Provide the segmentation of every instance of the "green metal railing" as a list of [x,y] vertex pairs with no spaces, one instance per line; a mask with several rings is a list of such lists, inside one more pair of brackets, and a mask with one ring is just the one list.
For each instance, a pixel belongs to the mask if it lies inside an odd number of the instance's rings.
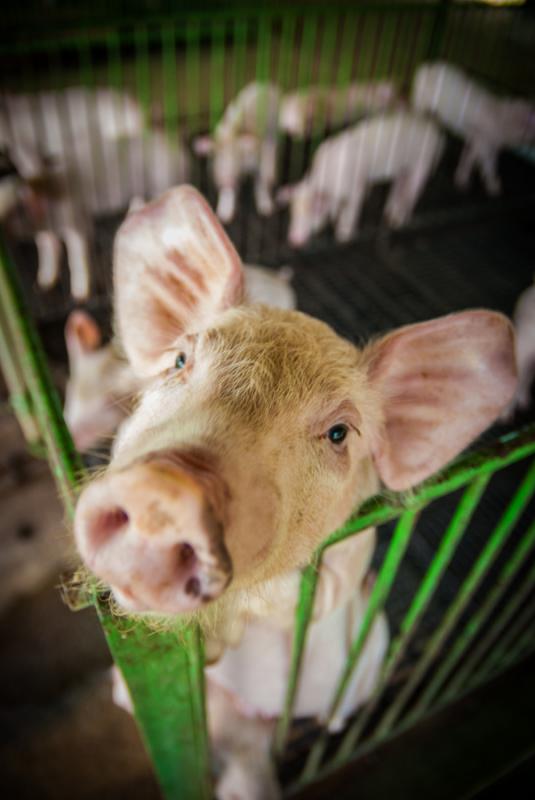
[[[418,3],[314,4],[312,14],[293,4],[284,10],[243,8],[178,14],[164,17],[123,19],[121,26],[101,23],[67,36],[46,32],[26,40],[0,41],[0,60],[8,66],[1,80],[9,90],[36,90],[59,85],[114,86],[137,97],[148,118],[159,108],[163,128],[171,140],[214,128],[229,100],[250,80],[269,80],[289,90],[312,84],[346,86],[353,80],[392,77],[407,85],[418,62],[428,57],[451,57],[500,86],[514,86],[518,76],[509,63],[510,50],[500,12],[461,4]],[[370,500],[318,548],[301,578],[285,704],[274,735],[273,756],[282,760],[288,739],[322,559],[327,549],[367,528],[397,520],[363,618],[329,704],[324,726],[336,715],[373,626],[396,587],[408,547],[418,534],[421,512],[437,500],[459,490],[462,494],[433,556],[391,642],[374,693],[349,726],[333,754],[328,754],[326,729],[316,738],[296,785],[308,783],[465,693],[523,656],[533,646],[535,526],[529,519],[521,536],[517,533],[535,493],[535,464],[530,464],[456,594],[401,686],[392,687],[398,669],[406,661],[452,563],[494,475],[535,455],[535,430],[533,426],[466,455],[415,490],[400,494],[386,493]],[[114,661],[120,667],[130,691],[137,720],[166,798],[211,798],[203,671],[203,645],[198,628],[177,625],[175,630],[156,632],[139,620],[113,616],[106,596],[93,589],[91,597],[105,632]],[[68,512],[72,513],[84,471],[64,423],[39,340],[25,304],[14,264],[2,240],[0,244],[0,361],[15,412],[30,445],[47,455]],[[302,173],[309,157],[299,142],[290,145],[286,177],[294,179]],[[250,235],[246,221],[239,235],[241,253],[247,253]],[[328,121],[312,135],[312,149],[324,138]],[[202,188],[203,169],[194,162],[192,180]],[[101,142],[94,142],[95,171],[99,168]],[[490,589],[484,586],[490,569],[497,575]],[[39,68],[43,53],[49,57],[46,71]]]

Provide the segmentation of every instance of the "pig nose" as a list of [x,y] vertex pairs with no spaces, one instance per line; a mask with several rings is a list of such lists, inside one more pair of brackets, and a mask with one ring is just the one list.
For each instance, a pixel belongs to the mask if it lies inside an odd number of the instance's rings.
[[153,611],[163,613],[179,613],[193,611],[221,594],[231,579],[231,561],[223,541],[223,528],[201,484],[184,469],[174,465],[147,462],[133,465],[121,471],[109,473],[89,485],[80,496],[75,515],[75,536],[80,554],[89,568],[111,586],[119,603],[131,611]]

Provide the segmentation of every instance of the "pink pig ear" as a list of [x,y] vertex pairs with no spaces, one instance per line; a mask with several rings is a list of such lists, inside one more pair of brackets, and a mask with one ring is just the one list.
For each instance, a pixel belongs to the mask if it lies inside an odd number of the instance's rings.
[[184,185],[173,189],[126,218],[116,236],[114,255],[115,317],[117,331],[134,371],[142,377],[154,375],[169,366],[169,350],[181,334],[198,332],[211,325],[221,311],[241,301],[243,292],[243,273],[240,259],[216,217],[204,199],[193,187]]
[[101,345],[101,331],[96,321],[87,313],[81,310],[75,310],[70,313],[65,326],[65,338],[69,359],[71,363],[81,355],[95,350]]
[[374,458],[382,481],[392,490],[405,490],[426,478],[445,465],[496,419],[512,398],[516,385],[516,372],[513,328],[505,316],[494,312],[477,310],[453,314],[428,322],[404,327],[369,346],[371,381],[384,399],[384,431],[375,448]]

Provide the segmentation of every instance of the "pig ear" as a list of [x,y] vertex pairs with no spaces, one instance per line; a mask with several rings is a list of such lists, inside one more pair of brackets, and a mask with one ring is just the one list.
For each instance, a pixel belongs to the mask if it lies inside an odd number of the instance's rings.
[[215,144],[213,138],[207,135],[196,137],[193,143],[193,148],[196,155],[201,156],[207,156],[212,154],[215,148]]
[[508,319],[499,313],[476,310],[449,315],[429,322],[404,327],[369,346],[371,381],[383,399],[384,426],[383,435],[375,445],[374,459],[382,481],[392,490],[404,490],[423,480],[445,465],[496,419],[512,398],[516,385],[516,373],[513,329]]
[[239,257],[214,214],[204,199],[193,187],[184,185],[169,191],[140,210],[129,214],[116,235],[114,253],[115,321],[118,334],[133,369],[141,377],[155,375],[169,366],[169,352],[180,335],[200,331],[211,325],[221,311],[241,301],[243,292],[243,272]]
[[79,356],[95,350],[101,345],[101,331],[96,321],[87,313],[81,310],[76,310],[70,313],[65,326],[65,339],[70,362],[75,361]]

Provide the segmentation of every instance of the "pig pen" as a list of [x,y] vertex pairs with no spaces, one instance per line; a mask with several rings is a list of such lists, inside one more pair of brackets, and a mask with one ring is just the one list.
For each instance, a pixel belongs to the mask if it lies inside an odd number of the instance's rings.
[[[533,524],[535,472],[528,459],[535,451],[532,411],[496,426],[449,469],[413,492],[398,496],[387,493],[367,504],[337,536],[351,535],[373,523],[381,526],[374,564],[377,575],[364,625],[350,652],[347,670],[354,667],[372,618],[385,606],[391,630],[391,646],[377,693],[344,733],[330,738],[311,722],[289,727],[301,653],[322,547],[313,565],[304,571],[296,624],[293,666],[285,713],[278,727],[273,748],[288,786],[305,786],[474,689],[528,653],[532,645],[535,528]],[[475,9],[442,4],[356,12],[273,15],[217,18],[213,26],[198,14],[161,25],[156,46],[152,24],[80,36],[80,73],[73,64],[72,44],[62,42],[4,47],[5,59],[11,52],[28,68],[10,89],[53,86],[55,72],[30,79],[44,53],[53,54],[70,84],[90,80],[99,85],[108,68],[122,87],[134,92],[149,75],[166,130],[188,136],[214,125],[234,90],[251,78],[278,80],[289,89],[311,83],[393,75],[406,81],[420,59],[430,56],[452,59],[503,90],[522,92],[531,87],[518,40],[533,43],[533,19],[519,12]],[[267,220],[254,213],[252,185],[246,181],[229,233],[245,261],[275,267],[288,263],[293,269],[299,309],[329,322],[338,332],[357,343],[389,328],[469,307],[488,307],[511,314],[517,297],[533,281],[535,172],[528,154],[506,153],[500,158],[503,197],[490,200],[477,182],[461,196],[451,184],[460,149],[459,142],[448,137],[446,152],[409,225],[394,234],[380,222],[385,189],[375,188],[366,202],[360,233],[356,241],[337,246],[329,230],[298,252],[286,245],[287,212],[279,211]],[[159,636],[110,613],[105,593],[75,601],[95,603],[114,658],[121,667],[136,702],[136,715],[165,795],[209,798],[202,695],[202,646],[196,628]],[[73,305],[65,269],[57,286],[45,294],[35,287],[36,257],[33,243],[11,239],[2,252],[2,361],[14,405],[29,441],[45,445],[67,506],[71,508],[82,469],[61,419],[31,320],[35,322],[50,361],[64,365],[63,325]],[[93,292],[86,305],[110,332],[110,258],[114,232],[122,214],[97,219],[93,258]],[[283,178],[293,181],[302,175],[319,138],[299,142],[282,139],[279,156]],[[210,93],[169,93],[169,75],[183,68],[188,76],[210,76]],[[214,205],[216,190],[205,162],[193,162],[192,178]],[[339,36],[346,36],[335,73],[329,69]],[[346,53],[360,41],[358,64]],[[299,45],[293,63],[290,57],[292,36]],[[518,50],[517,60],[506,59],[513,46]]]

